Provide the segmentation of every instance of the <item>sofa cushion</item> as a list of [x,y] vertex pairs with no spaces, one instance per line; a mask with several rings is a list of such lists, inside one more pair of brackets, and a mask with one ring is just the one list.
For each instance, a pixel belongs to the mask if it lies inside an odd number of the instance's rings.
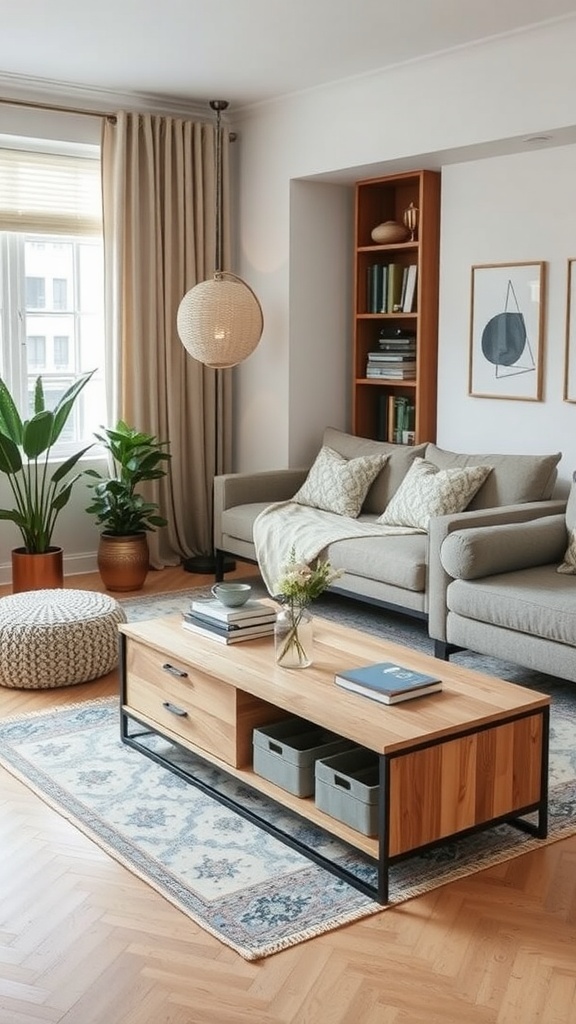
[[477,579],[482,577],[555,562],[565,545],[567,532],[563,515],[539,518],[525,523],[509,523],[454,531],[447,536],[441,545],[440,556],[443,567],[451,577],[462,579]]
[[328,426],[323,434],[323,444],[349,459],[364,455],[387,454],[389,458],[371,485],[362,508],[363,513],[379,515],[383,512],[393,495],[397,490],[415,458],[423,456],[427,445],[407,446],[377,441],[349,434]]
[[426,460],[418,458],[414,462],[390,503],[378,521],[388,525],[404,526],[427,530],[431,517],[451,514],[462,511],[467,507],[471,499],[491,471],[490,466],[474,466],[441,470]]
[[468,618],[518,632],[576,646],[576,582],[572,576],[558,574],[552,564],[488,577],[476,581],[454,580],[447,589],[447,602],[449,611]]
[[564,554],[563,561],[557,568],[557,573],[576,575],[576,530],[570,530],[568,541],[568,546]]
[[382,468],[388,457],[385,453],[366,455],[348,459],[329,447],[323,446],[317,456],[303,484],[294,496],[294,502],[337,514],[354,518],[358,516],[371,483]]
[[222,535],[235,538],[253,544],[253,525],[256,518],[264,509],[270,506],[271,502],[259,502],[234,506],[222,512],[221,523]]
[[561,453],[549,455],[485,454],[466,455],[444,450],[431,443],[426,446],[425,459],[442,469],[480,465],[491,466],[492,471],[469,504],[469,509],[491,508],[511,504],[545,500],[551,498],[557,473],[556,468],[561,458]]
[[329,545],[324,553],[333,567],[351,575],[401,588],[418,593],[423,593],[426,587],[427,569],[427,536],[421,533],[356,539],[339,540]]

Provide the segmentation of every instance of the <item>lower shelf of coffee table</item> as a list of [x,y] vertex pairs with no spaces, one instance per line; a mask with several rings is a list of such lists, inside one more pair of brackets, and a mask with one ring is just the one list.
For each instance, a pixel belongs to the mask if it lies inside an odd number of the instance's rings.
[[[378,858],[379,844],[378,839],[360,833],[317,808],[313,797],[305,798],[299,797],[256,774],[251,768],[237,768],[196,746],[187,742],[184,749],[189,750],[232,777],[237,779],[326,831],[376,860]],[[182,746],[182,742],[178,734],[165,728],[160,732],[156,723],[142,715],[137,715],[128,707],[123,707],[123,713],[127,718],[144,726],[152,732],[169,740],[177,745]],[[149,756],[148,749],[136,744],[141,751]]]

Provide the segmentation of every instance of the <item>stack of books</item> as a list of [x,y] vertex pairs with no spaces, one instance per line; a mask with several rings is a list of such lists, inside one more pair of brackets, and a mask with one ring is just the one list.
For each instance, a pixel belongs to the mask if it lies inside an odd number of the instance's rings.
[[273,634],[277,613],[270,605],[256,599],[249,599],[243,606],[230,608],[215,599],[198,599],[191,602],[190,609],[183,613],[182,625],[198,635],[214,639],[226,645]]
[[334,676],[337,685],[371,699],[389,705],[412,699],[420,696],[437,692],[442,689],[442,682],[440,678],[415,671],[391,662],[384,662],[343,671]]
[[367,378],[398,379],[414,379],[416,371],[415,353],[411,351],[401,352],[379,351],[368,353],[366,373]]

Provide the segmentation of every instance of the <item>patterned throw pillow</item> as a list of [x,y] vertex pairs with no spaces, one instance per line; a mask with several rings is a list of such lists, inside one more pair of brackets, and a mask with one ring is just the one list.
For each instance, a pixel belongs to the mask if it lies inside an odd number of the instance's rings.
[[556,572],[564,574],[576,574],[576,530],[571,530],[569,534],[569,542],[564,557],[563,562],[558,566]]
[[431,517],[451,514],[463,511],[484,482],[491,470],[490,466],[474,466],[441,470],[433,464],[417,457],[378,522],[388,525],[411,527],[426,531]]
[[364,456],[348,459],[328,447],[323,446],[317,456],[304,483],[292,500],[299,503],[341,515],[356,518],[360,512],[367,493],[373,481],[385,464],[389,456],[383,454]]

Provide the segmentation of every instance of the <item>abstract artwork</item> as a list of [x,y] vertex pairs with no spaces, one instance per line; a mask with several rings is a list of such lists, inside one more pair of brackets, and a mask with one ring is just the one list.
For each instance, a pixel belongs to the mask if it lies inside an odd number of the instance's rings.
[[540,401],[542,396],[542,360],[545,276],[545,264],[541,262],[528,262],[472,266],[469,377],[469,395],[477,397]]
[[564,400],[568,402],[576,402],[576,259],[569,259],[567,265],[567,290],[566,313],[566,336],[564,386]]

